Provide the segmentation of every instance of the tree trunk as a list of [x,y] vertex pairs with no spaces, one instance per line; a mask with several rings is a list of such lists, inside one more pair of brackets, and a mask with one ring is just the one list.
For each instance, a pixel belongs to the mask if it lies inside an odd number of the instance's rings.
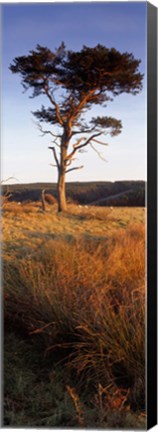
[[42,190],[41,196],[42,208],[43,211],[46,211],[45,198],[45,190]]
[[70,135],[71,131],[70,126],[69,129],[67,125],[66,124],[64,131],[61,142],[60,165],[59,163],[58,170],[58,211],[60,212],[64,211],[63,212],[67,210],[66,199],[66,188],[65,184],[66,170],[66,160],[67,152],[69,144]]
[[58,210],[59,212],[66,211],[67,208],[66,203],[66,199],[65,182],[65,172],[66,171],[60,170],[58,178]]

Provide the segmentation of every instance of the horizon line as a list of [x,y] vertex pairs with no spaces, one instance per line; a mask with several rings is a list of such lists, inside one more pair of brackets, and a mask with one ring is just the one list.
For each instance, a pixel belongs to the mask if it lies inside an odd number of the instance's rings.
[[[71,181],[65,182],[66,184],[71,183],[81,183],[79,184],[86,183],[108,183],[125,182],[147,182],[147,180],[145,179],[125,179],[123,180],[117,179],[113,181],[111,180],[98,180],[80,181]],[[4,183],[0,185],[3,186],[12,186],[25,185],[48,184],[58,184],[58,182],[42,181],[38,181],[34,182],[26,182],[22,183],[22,182],[15,183],[11,183],[3,182]]]

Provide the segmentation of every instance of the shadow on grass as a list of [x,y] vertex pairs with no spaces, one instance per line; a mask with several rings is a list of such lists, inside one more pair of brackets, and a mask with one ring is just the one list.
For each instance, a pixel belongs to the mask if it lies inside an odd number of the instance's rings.
[[56,427],[65,428],[98,428],[107,429],[111,428],[140,429],[145,429],[146,423],[145,416],[139,415],[126,411],[121,412],[115,409],[106,411],[102,405],[103,401],[98,405],[99,395],[96,388],[91,394],[85,394],[78,396],[79,387],[76,391],[71,379],[60,366],[45,358],[40,351],[40,346],[22,339],[16,334],[12,332],[5,334],[4,347],[4,383],[3,381],[4,393],[3,426],[16,427],[44,427],[51,428]]

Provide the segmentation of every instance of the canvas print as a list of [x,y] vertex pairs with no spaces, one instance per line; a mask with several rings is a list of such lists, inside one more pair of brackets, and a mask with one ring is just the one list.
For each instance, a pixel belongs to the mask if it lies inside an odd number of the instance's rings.
[[146,189],[147,104],[146,91],[146,2],[87,2],[75,3],[2,4],[2,158],[1,199],[3,232],[2,255],[4,341],[3,423],[4,427],[119,429],[144,429],[146,425],[146,370],[145,349],[146,279],[145,275]]

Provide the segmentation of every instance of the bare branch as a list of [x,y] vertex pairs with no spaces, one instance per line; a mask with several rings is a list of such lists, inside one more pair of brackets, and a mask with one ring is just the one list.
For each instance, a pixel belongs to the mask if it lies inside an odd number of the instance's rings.
[[85,143],[78,146],[77,149],[77,150],[82,148],[89,144],[91,140],[92,140],[96,137],[101,135],[102,133],[103,132],[99,132],[95,134],[94,134],[90,137],[89,137]]
[[58,168],[59,170],[60,166],[57,156],[56,151],[54,147],[49,146],[48,148],[52,150],[53,152],[54,158]]
[[85,137],[81,137],[83,138],[78,139],[76,143],[74,144],[73,145],[73,149],[71,153],[66,157],[66,160],[71,160],[76,151],[76,148],[79,147],[80,142],[85,139]]
[[104,146],[108,146],[108,143],[104,143],[100,141],[95,139],[96,138],[93,138],[93,142],[94,140],[95,142],[100,144]]
[[67,157],[68,160],[71,159],[76,152],[76,151],[81,149],[89,144],[91,140],[94,140],[92,139],[102,134],[102,132],[97,132],[99,133],[94,134],[87,139],[83,144],[78,145],[78,142],[86,138],[84,138],[84,137],[79,140],[78,141],[73,147],[73,150]]
[[82,169],[84,166],[82,165],[83,166],[75,167],[71,168],[66,171],[66,173],[70,172],[74,170]]
[[45,130],[43,129],[41,124],[36,122],[34,122],[42,134],[43,137],[45,134],[49,134],[54,137],[57,138],[61,138],[61,137],[60,133],[59,135],[55,134],[49,130]]
[[53,98],[51,94],[47,83],[46,83],[44,87],[45,92],[50,101],[54,106],[56,111],[56,115],[59,123],[62,127],[63,126],[63,122],[64,123],[62,118],[60,114],[60,111],[59,106],[56,102],[54,98]]
[[72,159],[67,160],[69,159],[66,159],[66,166],[70,166],[73,161],[78,160],[78,158],[70,158]]
[[94,129],[95,131],[95,127],[94,127],[90,129],[86,129],[81,131],[72,131],[71,136],[72,137],[74,135],[84,133],[91,133]]
[[8,181],[12,179],[13,180],[20,181],[18,179],[12,176],[11,176],[6,179],[0,181],[0,184],[4,184],[3,183]]
[[60,148],[60,146],[57,142],[56,140],[58,139],[56,137],[53,141],[53,144],[54,142],[56,146]]
[[80,102],[76,106],[73,111],[73,113],[70,117],[69,122],[72,123],[72,122],[76,117],[79,112],[81,112],[81,111],[84,107],[95,92],[95,90],[90,90],[88,93],[84,94],[84,95]]
[[106,162],[107,162],[107,161],[98,150],[94,147],[92,143],[90,143],[91,148],[96,152],[100,159],[101,159]]

